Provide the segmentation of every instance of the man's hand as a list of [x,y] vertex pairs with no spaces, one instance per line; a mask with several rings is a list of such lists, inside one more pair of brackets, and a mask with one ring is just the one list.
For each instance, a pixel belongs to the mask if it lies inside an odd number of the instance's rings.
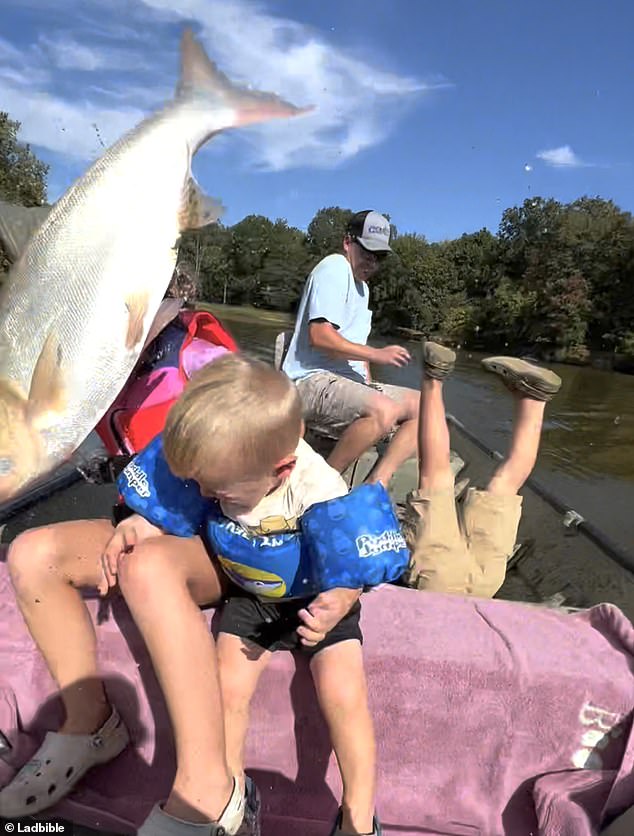
[[407,365],[412,359],[410,354],[404,347],[397,345],[390,345],[380,349],[376,349],[376,356],[372,358],[372,362],[379,364],[396,366],[401,367]]
[[296,630],[304,646],[313,647],[324,639],[327,633],[334,628],[349,611],[361,595],[361,589],[336,588],[319,594],[307,608],[300,610],[298,614],[303,624]]
[[106,595],[110,589],[116,585],[119,565],[119,561],[133,550],[135,546],[147,539],[162,535],[162,530],[150,523],[144,518],[136,513],[120,522],[116,528],[112,537],[107,545],[101,558],[103,574],[103,578],[98,588],[100,595]]

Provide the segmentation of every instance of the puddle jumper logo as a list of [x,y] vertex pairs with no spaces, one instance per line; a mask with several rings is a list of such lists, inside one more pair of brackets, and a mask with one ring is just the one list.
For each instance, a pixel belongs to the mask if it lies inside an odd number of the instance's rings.
[[403,536],[399,531],[391,530],[386,530],[377,535],[369,534],[365,534],[356,538],[356,546],[358,551],[359,557],[363,558],[374,557],[389,551],[398,551],[407,547]]
[[132,489],[140,496],[144,498],[149,498],[151,493],[146,473],[138,464],[132,462],[125,468],[124,472],[128,486]]

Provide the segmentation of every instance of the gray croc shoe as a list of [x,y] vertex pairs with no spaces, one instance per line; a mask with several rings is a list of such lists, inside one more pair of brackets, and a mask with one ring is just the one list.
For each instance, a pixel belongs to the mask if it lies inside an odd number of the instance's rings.
[[109,762],[121,753],[129,743],[129,734],[117,710],[113,708],[110,717],[96,733],[87,735],[48,732],[43,743],[34,755],[0,792],[0,817],[9,819],[33,815],[54,805],[71,792],[84,775],[93,767]]
[[162,808],[161,804],[156,804],[137,832],[137,836],[260,836],[260,797],[255,783],[247,776],[245,784],[245,794],[241,793],[239,784],[235,780],[232,795],[219,821],[198,823],[186,821],[167,814]]
[[505,384],[511,391],[515,391],[534,399],[544,401],[550,401],[559,390],[562,382],[560,377],[552,371],[519,358],[502,356],[484,358],[481,363],[485,369],[500,376]]
[[449,348],[433,342],[425,341],[422,346],[424,369],[425,375],[430,378],[442,380],[448,376],[453,370],[455,364],[456,356],[455,352]]

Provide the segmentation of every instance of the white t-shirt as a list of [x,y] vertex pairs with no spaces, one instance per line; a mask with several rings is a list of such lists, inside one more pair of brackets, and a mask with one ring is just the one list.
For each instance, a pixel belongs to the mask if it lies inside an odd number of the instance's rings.
[[321,260],[308,277],[298,309],[295,328],[282,368],[291,380],[298,380],[319,371],[331,372],[359,382],[366,382],[366,367],[363,361],[332,357],[311,346],[309,338],[309,326],[311,321],[322,319],[332,324],[341,336],[353,343],[365,345],[371,330],[372,314],[368,307],[369,291],[367,283],[355,281],[349,261],[342,254],[332,254]]
[[296,451],[296,463],[288,478],[271,493],[264,497],[253,510],[246,514],[240,515],[227,514],[225,509],[221,507],[225,514],[239,523],[251,534],[263,534],[284,531],[293,531],[297,529],[297,521],[312,504],[348,494],[348,487],[341,475],[333,468],[301,438]]

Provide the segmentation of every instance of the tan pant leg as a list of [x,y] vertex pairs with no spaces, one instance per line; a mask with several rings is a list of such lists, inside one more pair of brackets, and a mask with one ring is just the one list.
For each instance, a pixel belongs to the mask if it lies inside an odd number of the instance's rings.
[[474,569],[460,525],[452,486],[449,490],[427,494],[415,490],[408,496],[406,516],[403,526],[405,536],[411,553],[409,566],[405,576],[407,585],[417,589],[458,594],[464,594],[471,581]]
[[501,587],[505,579],[507,562],[515,544],[521,515],[522,497],[518,495],[502,496],[470,488],[465,498],[462,515],[463,527],[469,552],[476,568],[472,594],[481,597],[491,598]]

